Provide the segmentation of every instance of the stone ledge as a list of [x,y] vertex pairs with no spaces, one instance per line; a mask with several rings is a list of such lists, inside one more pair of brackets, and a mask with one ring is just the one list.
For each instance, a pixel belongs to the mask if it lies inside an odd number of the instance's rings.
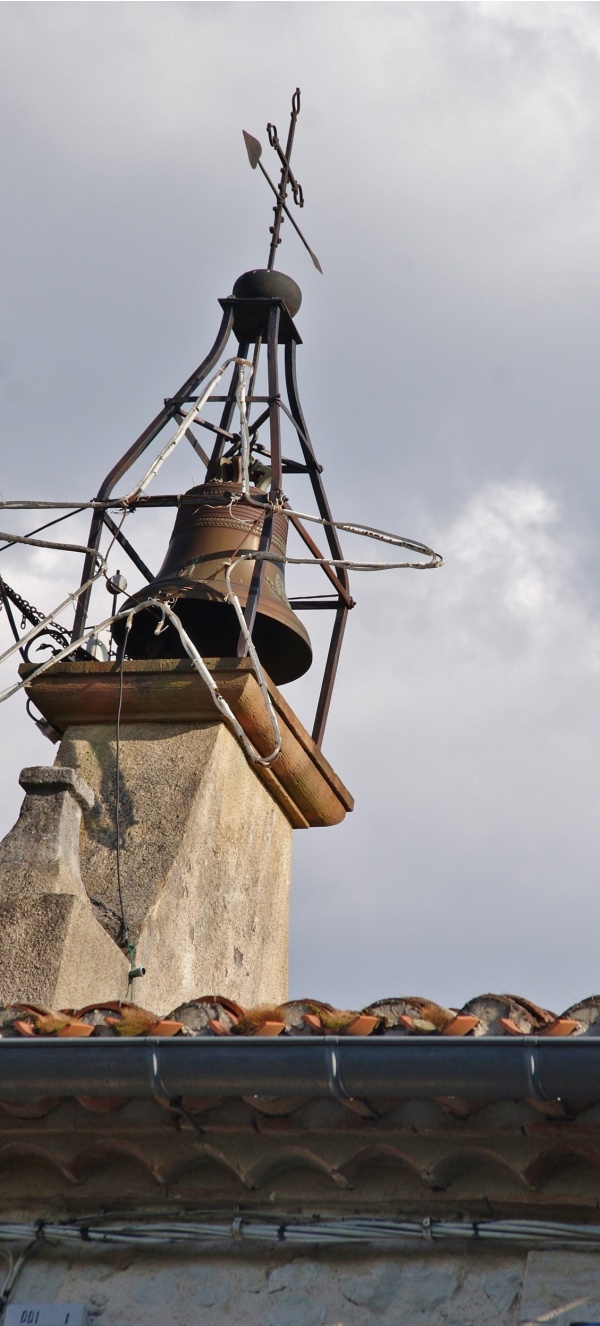
[[[352,797],[274,684],[267,678],[268,688],[280,723],[282,738],[282,752],[271,767],[252,766],[295,828],[320,827],[339,824],[354,805]],[[121,720],[123,724],[154,722],[198,724],[208,722],[224,722],[213,703],[209,690],[192,664],[184,660],[137,660],[124,663]],[[69,727],[116,722],[121,666],[115,662],[88,661],[59,663],[26,685],[27,694],[43,715],[62,733]],[[225,700],[255,748],[264,756],[272,747],[271,724],[249,659],[212,659],[206,661]],[[35,671],[35,665],[24,665],[18,670],[25,679]]]
[[94,804],[95,797],[93,792],[83,778],[72,768],[47,766],[32,766],[22,769],[19,778],[19,783],[24,790],[29,793],[52,793],[64,791],[70,792],[83,810],[90,809]]

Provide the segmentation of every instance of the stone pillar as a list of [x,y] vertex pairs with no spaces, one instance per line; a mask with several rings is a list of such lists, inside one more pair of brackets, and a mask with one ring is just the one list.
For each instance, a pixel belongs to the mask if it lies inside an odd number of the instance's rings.
[[[124,910],[130,937],[136,947],[135,962],[147,972],[135,985],[135,1000],[162,1013],[199,994],[218,991],[245,1005],[283,1001],[287,996],[288,924],[292,829],[289,820],[249,765],[238,742],[227,727],[219,722],[196,725],[139,723],[123,726],[120,743],[120,777],[121,875]],[[76,769],[95,792],[94,804],[84,812],[80,846],[81,872],[88,892],[107,907],[105,924],[113,932],[114,916],[119,912],[116,872],[115,788],[116,784],[115,724],[69,726],[56,759]]]
[[35,767],[23,769],[19,781],[27,793],[17,823],[0,844],[0,1000],[5,1004],[16,1000],[40,1002],[56,1008],[84,1003],[92,988],[99,999],[126,996],[129,963],[96,918],[81,878],[79,862],[79,842],[82,811],[93,808],[94,793],[72,768]]
[[[53,769],[23,771],[22,781],[27,793],[18,823],[0,846],[0,996],[5,1002],[28,999],[63,1007],[127,996],[129,963],[125,955],[117,876],[116,719],[120,694],[120,871],[123,915],[138,967],[147,969],[135,984],[135,1001],[162,1016],[193,997],[216,992],[248,1006],[279,1003],[287,997],[288,912],[293,829],[338,824],[352,805],[352,798],[275,687],[269,686],[281,733],[281,753],[271,765],[255,764],[214,705],[207,687],[189,661],[159,660],[118,664],[93,661],[57,664],[26,688],[38,708],[63,736]],[[249,660],[213,660],[213,676],[255,751],[263,756],[273,749],[273,731]]]

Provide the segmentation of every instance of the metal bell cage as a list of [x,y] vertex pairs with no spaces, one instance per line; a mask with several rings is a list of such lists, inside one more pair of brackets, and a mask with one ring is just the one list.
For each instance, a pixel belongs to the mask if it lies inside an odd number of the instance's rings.
[[[309,637],[294,610],[330,610],[334,617],[312,733],[316,745],[322,744],[349,608],[354,607],[346,569],[320,563],[331,588],[327,595],[287,600],[283,576],[287,526],[291,523],[315,560],[325,556],[297,514],[292,511],[283,490],[283,475],[308,474],[320,518],[331,523],[331,512],[299,398],[296,371],[296,348],[302,341],[293,319],[301,303],[301,290],[291,278],[271,269],[257,269],[238,278],[231,296],[218,300],[224,313],[216,339],[205,359],[108,473],[99,490],[93,512],[81,583],[90,580],[105,525],[149,583],[124,606],[141,604],[147,597],[172,596],[184,627],[204,656],[245,656],[247,645],[231,606],[225,602],[224,562],[244,548],[282,558],[239,561],[231,579],[260,659],[276,685],[297,678],[307,670],[313,658]],[[214,436],[213,452],[208,456],[190,427],[185,434],[206,468],[205,482],[182,495],[138,495],[128,509],[171,506],[179,508],[167,554],[158,575],[154,576],[107,510],[113,489],[172,419],[180,425],[198,396],[200,386],[222,360],[232,332],[237,341],[237,358],[246,361],[253,346],[246,398],[251,448],[251,504],[244,501],[239,471],[241,435],[232,431],[241,366],[235,363],[226,395],[211,395],[222,407],[219,425],[199,416],[193,421]],[[156,616],[151,608],[136,613],[126,643],[127,657],[182,657],[182,645],[173,627],[155,636]],[[281,456],[281,412],[292,422],[300,445],[301,461]],[[92,587],[78,598],[72,639],[79,639],[85,630]],[[267,395],[253,394],[262,346],[267,354]],[[326,522],[323,527],[332,560],[343,558],[336,528]],[[122,650],[126,624],[122,617],[112,631]],[[280,346],[283,351],[286,400],[280,392]],[[259,441],[259,433],[268,423],[269,447]],[[252,407],[263,407],[257,417],[250,419]]]

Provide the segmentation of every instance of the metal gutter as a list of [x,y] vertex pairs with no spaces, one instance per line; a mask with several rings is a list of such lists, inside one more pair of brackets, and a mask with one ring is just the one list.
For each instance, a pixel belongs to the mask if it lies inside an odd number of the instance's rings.
[[20,1100],[50,1096],[110,1096],[153,1097],[167,1102],[181,1097],[290,1096],[354,1098],[447,1096],[490,1099],[535,1098],[542,1099],[600,1099],[600,1037],[556,1038],[516,1037],[483,1038],[381,1037],[310,1037],[290,1038],[171,1038],[119,1039],[113,1037],[86,1039],[4,1038],[0,1040],[0,1100]]

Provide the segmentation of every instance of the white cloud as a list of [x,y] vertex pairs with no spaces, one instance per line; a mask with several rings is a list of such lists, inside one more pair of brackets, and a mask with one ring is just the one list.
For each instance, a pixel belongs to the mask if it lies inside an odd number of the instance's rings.
[[356,811],[341,829],[297,837],[294,891],[294,987],[329,998],[366,999],[389,992],[425,994],[456,1003],[488,987],[515,988],[531,998],[566,1004],[599,983],[593,927],[580,922],[597,915],[599,746],[596,732],[600,678],[600,619],[578,586],[581,551],[563,522],[559,505],[537,485],[486,485],[438,538],[447,565],[439,572],[370,578],[358,584],[360,601],[336,698],[334,765],[358,798]]

